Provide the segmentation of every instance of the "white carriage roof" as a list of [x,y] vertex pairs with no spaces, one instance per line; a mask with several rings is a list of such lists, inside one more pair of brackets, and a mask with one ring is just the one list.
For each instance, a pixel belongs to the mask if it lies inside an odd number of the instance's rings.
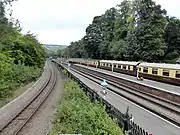
[[179,69],[180,71],[180,65],[178,64],[173,64],[159,63],[141,63],[140,66],[148,67],[159,68],[173,69]]
[[[139,66],[146,67],[161,68],[162,68],[165,69],[163,68],[170,69],[179,69],[180,71],[180,64],[173,64],[159,63],[151,63],[143,62],[139,64]],[[108,63],[117,64],[131,65],[135,65],[134,66],[138,64],[140,62],[135,62],[125,61],[121,61],[107,60],[100,60],[100,62]]]
[[134,66],[138,64],[140,62],[135,62],[125,61],[121,61],[107,60],[100,60],[100,62],[108,63],[117,64],[130,65],[134,65]]

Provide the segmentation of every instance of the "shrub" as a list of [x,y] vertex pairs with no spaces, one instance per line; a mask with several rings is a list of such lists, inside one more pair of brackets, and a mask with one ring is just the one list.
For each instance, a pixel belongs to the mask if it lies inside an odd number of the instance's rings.
[[1,74],[0,79],[0,100],[2,100],[7,97],[12,95],[14,90],[20,86],[24,84],[27,84],[28,82],[35,81],[37,77],[39,77],[42,71],[42,69],[38,68],[31,67],[22,65],[17,65],[13,64],[13,62],[4,55],[0,53],[0,72]]
[[66,134],[64,133],[74,134],[81,133],[79,134],[88,135],[98,135],[102,134],[107,135],[119,135],[123,134],[121,130],[114,120],[112,120],[106,112],[104,107],[100,104],[96,104],[91,102],[90,100],[78,86],[75,82],[71,81],[65,85],[64,99],[63,99],[62,103],[58,108],[58,109],[54,123],[54,126],[51,135],[55,135],[59,133]]

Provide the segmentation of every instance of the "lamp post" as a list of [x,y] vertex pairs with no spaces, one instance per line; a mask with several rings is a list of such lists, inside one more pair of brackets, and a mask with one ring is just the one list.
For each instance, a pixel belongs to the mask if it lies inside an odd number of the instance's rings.
[[103,91],[103,98],[104,100],[107,93],[106,90],[108,85],[105,79],[104,78],[102,84],[101,82],[101,87]]
[[142,61],[139,61],[136,66],[136,75],[138,81],[139,79],[139,63],[140,65]]
[[139,66],[137,64],[136,69],[136,75],[138,81],[139,78]]

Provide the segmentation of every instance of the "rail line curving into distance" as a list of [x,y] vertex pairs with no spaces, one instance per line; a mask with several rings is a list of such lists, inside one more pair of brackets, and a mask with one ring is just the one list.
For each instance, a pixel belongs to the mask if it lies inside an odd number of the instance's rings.
[[2,128],[0,130],[0,135],[17,135],[25,125],[35,113],[38,109],[43,103],[46,99],[53,89],[56,83],[56,74],[52,66],[51,66],[49,62],[48,63],[48,64],[50,68],[50,75],[49,75],[47,80],[46,81],[40,89],[33,97],[31,101],[27,103],[24,109],[19,112],[16,116]]

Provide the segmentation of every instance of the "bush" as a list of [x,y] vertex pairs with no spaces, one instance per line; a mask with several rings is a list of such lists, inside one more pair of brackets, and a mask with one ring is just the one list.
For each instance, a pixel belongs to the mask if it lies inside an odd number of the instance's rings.
[[58,109],[54,123],[54,126],[51,135],[55,135],[59,133],[66,134],[64,133],[74,134],[81,133],[79,134],[88,135],[98,135],[102,134],[107,135],[119,135],[123,134],[121,130],[114,120],[112,120],[106,112],[104,107],[100,104],[96,104],[92,103],[88,97],[82,91],[75,82],[71,81],[65,85],[65,89],[64,98],[61,105],[58,108]]
[[12,95],[14,90],[24,84],[26,84],[32,81],[35,81],[37,77],[41,76],[42,70],[43,69],[37,68],[21,65],[16,65],[11,62],[12,61],[7,61],[6,57],[2,54],[0,52],[0,56],[3,56],[4,58],[5,59],[0,59],[0,71],[1,75],[0,80],[0,100],[4,100],[3,99]]

